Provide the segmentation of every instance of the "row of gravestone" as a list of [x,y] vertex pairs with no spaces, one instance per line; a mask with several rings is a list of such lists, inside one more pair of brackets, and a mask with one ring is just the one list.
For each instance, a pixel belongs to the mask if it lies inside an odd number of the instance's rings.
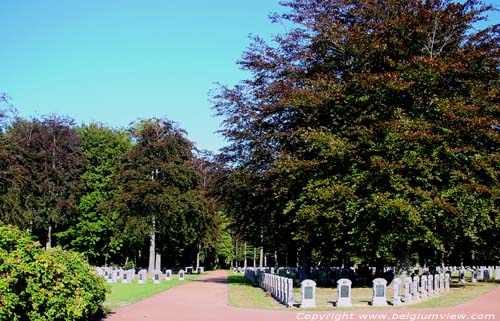
[[259,285],[263,290],[268,292],[279,302],[289,307],[293,306],[295,300],[293,294],[293,280],[289,278],[279,276],[274,274],[266,273],[259,273]]
[[[436,274],[436,275],[408,277],[404,278],[404,292],[402,292],[402,283],[400,278],[395,278],[393,284],[393,294],[392,305],[396,306],[401,304],[414,302],[441,294],[450,290],[451,282],[451,277],[449,273]],[[259,274],[259,286],[264,290],[270,292],[275,299],[288,306],[293,306],[295,300],[293,294],[293,285],[292,280],[288,278],[266,273],[259,273],[255,270],[246,271],[245,276],[251,280]],[[348,307],[352,306],[352,282],[348,279],[341,279],[337,281],[337,296],[336,307]],[[316,283],[312,280],[307,279],[301,282],[301,302],[300,306],[306,308],[312,308],[316,307]],[[387,292],[387,281],[382,278],[375,278],[373,282],[372,306],[384,306],[388,305]]]
[[[117,283],[119,279],[124,284],[132,283],[136,275],[134,269],[125,270],[121,269],[106,268],[102,268],[98,267],[96,270],[97,275],[101,276],[105,278],[107,283]],[[164,274],[160,271],[154,271],[152,277],[154,284],[160,284],[163,280],[168,281],[172,279],[172,270],[167,269]],[[147,279],[147,270],[143,269],[137,273],[137,279],[139,284],[144,284]],[[187,272],[182,269],[178,271],[178,279],[183,281]],[[197,271],[199,274],[204,273],[204,267],[199,267]]]
[[[395,278],[393,284],[394,289],[393,294],[392,305],[396,306],[405,303],[409,303],[435,296],[450,290],[451,278],[449,273],[443,273],[432,276],[422,276],[406,277],[404,280],[404,293],[401,292],[402,286],[400,278]],[[336,307],[352,307],[352,281],[348,279],[341,279],[337,281],[337,296]],[[387,289],[387,281],[382,278],[377,278],[372,281],[373,285],[371,306],[388,306]],[[312,280],[305,280],[301,282],[301,307],[316,307],[316,283]]]

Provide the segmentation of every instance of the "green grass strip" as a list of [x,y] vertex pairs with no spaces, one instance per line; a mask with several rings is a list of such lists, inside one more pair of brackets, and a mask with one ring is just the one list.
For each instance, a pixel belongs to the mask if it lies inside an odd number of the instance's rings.
[[244,276],[245,275],[229,272],[228,278],[229,288],[229,305],[237,307],[241,307],[259,309],[278,309],[283,306],[275,301],[271,296],[258,287],[254,287]]
[[112,309],[134,303],[179,285],[184,284],[199,277],[199,274],[186,274],[184,282],[179,280],[176,275],[172,275],[172,280],[168,281],[162,280],[161,284],[154,284],[152,279],[148,279],[145,284],[138,284],[137,279],[134,280],[132,284],[113,283],[108,285],[112,293],[108,293],[104,304],[107,309]]

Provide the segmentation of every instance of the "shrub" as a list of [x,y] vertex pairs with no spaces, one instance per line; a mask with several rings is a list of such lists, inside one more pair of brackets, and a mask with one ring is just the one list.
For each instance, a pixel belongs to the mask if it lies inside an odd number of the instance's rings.
[[62,321],[91,320],[102,315],[104,302],[107,289],[103,279],[96,275],[91,267],[80,254],[64,251],[59,249],[43,250],[38,243],[34,242],[27,233],[23,232],[11,226],[0,226],[0,320],[11,320],[15,321],[34,320],[38,321],[45,320]]

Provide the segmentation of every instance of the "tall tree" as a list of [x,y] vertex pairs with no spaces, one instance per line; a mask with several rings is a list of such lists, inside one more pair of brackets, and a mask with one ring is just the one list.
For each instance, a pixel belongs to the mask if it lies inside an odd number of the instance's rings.
[[[290,10],[271,19],[289,25],[291,31],[276,37],[274,46],[257,37],[238,63],[253,76],[232,88],[221,87],[215,98],[215,107],[219,115],[226,117],[223,132],[232,145],[224,151],[229,163],[237,169],[259,177],[259,186],[270,186],[270,198],[250,200],[249,208],[262,208],[267,203],[266,220],[278,228],[280,236],[292,235],[303,254],[304,265],[314,252],[318,260],[336,259],[347,264],[354,257],[379,264],[420,259],[421,263],[448,260],[471,259],[471,251],[480,251],[493,236],[492,226],[498,226],[500,114],[499,106],[500,56],[500,25],[478,30],[474,27],[492,7],[475,0],[467,0],[462,3],[446,0],[417,1],[413,0],[365,1],[349,0],[296,0],[282,3]],[[246,210],[244,219],[255,215]],[[247,191],[257,186],[250,182]]]
[[114,182],[120,161],[124,155],[131,147],[131,137],[126,131],[112,129],[101,124],[92,123],[88,125],[84,125],[76,129],[81,140],[81,152],[83,157],[85,170],[80,178],[85,186],[79,202],[79,216],[77,222],[64,232],[58,233],[58,237],[70,248],[85,254],[92,264],[102,264],[106,262],[110,255],[117,252],[122,245],[123,239],[119,237],[121,226],[117,222],[118,213],[108,210],[107,202],[111,201],[116,194],[116,186]]
[[144,241],[149,237],[149,270],[151,274],[154,269],[155,261],[155,253],[160,248],[168,258],[182,255],[182,250],[194,241],[189,238],[193,232],[193,217],[199,214],[195,204],[197,199],[196,192],[198,176],[191,163],[193,146],[189,140],[185,138],[185,133],[176,127],[171,121],[164,119],[147,119],[139,122],[132,126],[131,131],[135,144],[126,154],[120,167],[118,179],[119,189],[115,199],[119,211],[127,215],[128,219],[127,224],[140,224],[147,227],[142,236]]
[[[11,196],[15,198],[19,208],[16,214],[21,214],[22,222],[15,222],[19,225],[30,228],[35,235],[46,242],[47,247],[51,248],[52,238],[52,230],[63,229],[76,219],[77,211],[77,206],[81,189],[80,178],[83,169],[80,148],[80,140],[76,132],[73,120],[53,115],[39,119],[25,120],[21,118],[16,119],[8,126],[7,137],[12,151],[16,156],[15,161],[11,163],[12,179],[14,183]],[[12,210],[10,217],[14,214]]]

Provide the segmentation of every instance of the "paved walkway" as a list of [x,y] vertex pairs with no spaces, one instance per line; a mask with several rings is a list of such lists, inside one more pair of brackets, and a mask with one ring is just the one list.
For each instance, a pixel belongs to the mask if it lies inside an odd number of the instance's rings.
[[429,320],[495,320],[500,321],[500,287],[484,295],[457,307],[449,308],[425,309],[400,309],[380,308],[357,311],[344,310],[320,311],[306,311],[295,308],[285,311],[255,310],[231,307],[227,305],[228,298],[227,271],[214,271],[196,280],[174,288],[134,304],[119,308],[111,312],[105,321],[143,321],[221,321],[225,320],[238,321],[280,321],[303,320],[334,320],[338,321],[357,320],[406,320],[410,321]]

